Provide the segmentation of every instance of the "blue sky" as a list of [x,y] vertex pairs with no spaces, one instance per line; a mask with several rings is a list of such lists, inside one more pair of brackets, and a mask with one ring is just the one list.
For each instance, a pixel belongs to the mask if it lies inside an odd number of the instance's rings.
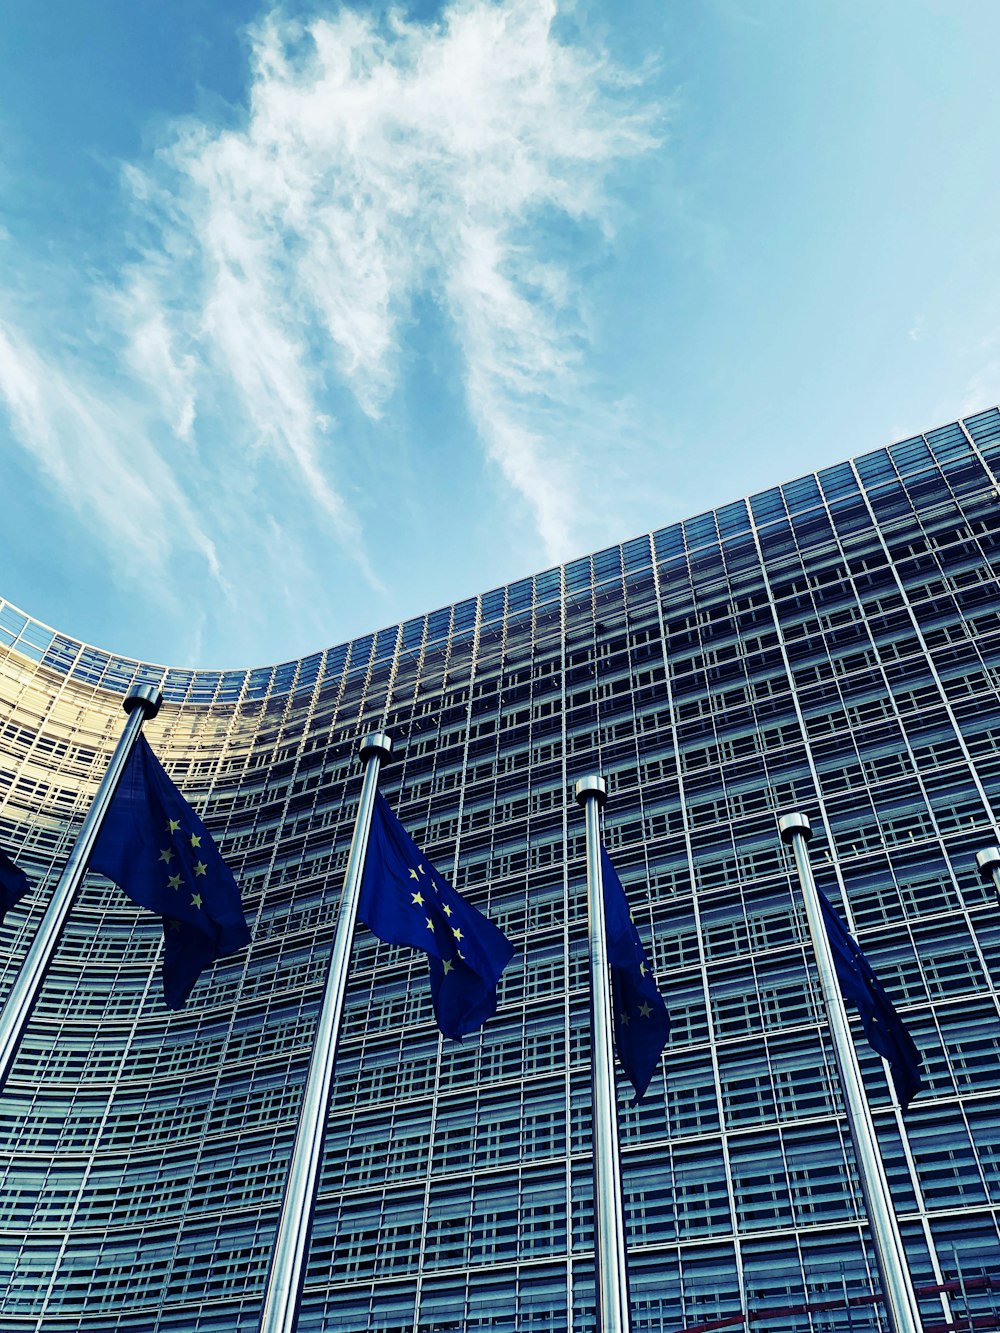
[[8,0],[0,36],[0,592],[42,620],[110,650],[172,664],[235,667],[286,659],[431,609],[1000,401],[1000,104],[995,71],[1000,11],[994,0],[754,0],[413,3],[410,7],[193,0]]

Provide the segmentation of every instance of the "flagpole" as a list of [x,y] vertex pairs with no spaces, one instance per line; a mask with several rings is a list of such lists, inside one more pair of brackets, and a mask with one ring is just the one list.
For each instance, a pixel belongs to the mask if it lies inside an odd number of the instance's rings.
[[895,1333],[920,1333],[922,1322],[895,1214],[852,1039],[809,858],[807,843],[813,832],[805,814],[793,813],[778,818],[781,840],[792,845],[812,942],[823,1000],[832,1037],[851,1137],[875,1250],[890,1328]]
[[591,997],[592,1079],[595,1245],[598,1333],[630,1333],[631,1327],[615,1078],[611,1001],[599,825],[599,811],[606,799],[606,784],[599,775],[580,779],[575,786],[576,799],[585,809]]
[[297,1323],[319,1174],[346,988],[350,952],[381,762],[391,751],[391,738],[380,732],[365,736],[358,749],[366,767],[316,1032],[268,1277],[259,1329],[261,1333],[294,1333]]
[[87,862],[127,761],[147,719],[156,715],[162,702],[161,692],[153,685],[139,685],[131,689],[122,704],[128,718],[63,871],[0,1013],[0,1090],[5,1086],[14,1059],[67,919],[87,868]]

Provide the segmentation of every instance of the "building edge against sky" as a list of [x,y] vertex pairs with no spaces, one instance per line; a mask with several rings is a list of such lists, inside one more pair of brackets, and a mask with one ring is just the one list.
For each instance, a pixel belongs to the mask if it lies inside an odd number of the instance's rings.
[[1000,926],[993,896],[976,875],[975,852],[1000,839],[993,803],[1000,791],[999,411],[994,409],[414,620],[281,666],[230,672],[165,669],[96,651],[0,603],[0,840],[37,886],[0,930],[4,994],[121,728],[121,697],[133,682],[160,684],[167,702],[146,732],[241,881],[255,940],[247,955],[219,964],[177,1015],[159,997],[159,927],[95,875],[67,931],[0,1105],[4,1172],[0,1201],[0,1323],[8,1330],[249,1330],[255,1328],[360,782],[357,738],[382,727],[396,743],[381,786],[428,858],[514,939],[520,953],[503,978],[500,1010],[479,1038],[444,1044],[432,1022],[422,961],[358,933],[301,1323],[301,1330],[592,1330],[593,1304],[583,822],[571,794],[575,778],[600,771],[610,783],[604,830],[675,1023],[660,1071],[637,1109],[620,1093],[635,1328],[663,1333],[732,1317],[769,1329],[875,1328],[875,1274],[787,855],[776,834],[776,814],[800,808],[813,819],[816,876],[849,918],[918,1042],[928,1084],[901,1125],[879,1063],[862,1042],[859,1052],[927,1328],[967,1313],[1000,1328]]

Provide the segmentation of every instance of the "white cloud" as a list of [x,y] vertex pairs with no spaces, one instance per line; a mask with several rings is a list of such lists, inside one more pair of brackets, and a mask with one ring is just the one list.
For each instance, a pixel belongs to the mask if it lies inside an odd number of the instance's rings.
[[222,581],[215,549],[165,461],[147,441],[140,413],[130,404],[107,393],[95,394],[86,377],[52,367],[9,323],[0,329],[0,402],[6,406],[15,435],[35,457],[42,470],[81,517],[102,534],[117,559],[113,566],[126,581],[130,574],[146,583],[167,589],[166,567],[176,550],[196,551],[214,579]]
[[614,164],[651,146],[650,112],[631,106],[632,85],[605,57],[559,39],[554,0],[472,1],[451,6],[437,24],[413,24],[396,14],[384,22],[346,10],[304,28],[273,14],[254,34],[250,109],[245,125],[237,131],[187,123],[152,163],[126,177],[143,212],[158,219],[160,234],[128,276],[134,367],[154,373],[178,429],[188,429],[196,413],[191,361],[227,378],[256,449],[282,455],[356,552],[361,530],[336,483],[337,463],[323,432],[324,391],[345,384],[363,412],[377,421],[392,393],[415,299],[428,293],[448,315],[464,362],[467,403],[488,455],[527,504],[550,557],[565,555],[575,515],[573,468],[580,404],[581,319],[571,260],[545,253],[569,253],[568,232],[611,226],[603,179]]
[[[69,274],[65,311],[46,328],[8,284],[7,305],[17,313],[0,339],[0,390],[14,433],[61,495],[115,554],[117,567],[157,578],[169,597],[173,565],[230,591],[233,610],[252,601],[257,616],[292,607],[296,596],[267,555],[308,563],[331,533],[374,591],[381,583],[366,554],[366,480],[387,471],[385,460],[357,456],[361,437],[374,449],[405,365],[420,353],[420,310],[432,306],[451,335],[470,420],[502,490],[517,497],[551,561],[572,555],[576,528],[601,495],[590,461],[607,419],[586,386],[587,316],[582,274],[614,230],[608,173],[652,146],[656,109],[643,104],[637,83],[581,38],[554,0],[457,0],[434,22],[413,22],[396,13],[382,19],[344,9],[303,26],[273,12],[252,34],[247,107],[234,129],[191,118],[167,128],[158,150],[122,167],[121,182],[131,210],[131,234],[108,238],[112,279]],[[351,433],[350,416],[370,427]]]
[[126,355],[134,376],[151,391],[168,426],[179,439],[190,441],[194,430],[196,409],[194,380],[197,368],[196,358],[189,353],[178,357],[175,347],[175,339],[157,289],[147,273],[132,271],[126,289],[108,296],[109,307],[126,322],[129,332]]

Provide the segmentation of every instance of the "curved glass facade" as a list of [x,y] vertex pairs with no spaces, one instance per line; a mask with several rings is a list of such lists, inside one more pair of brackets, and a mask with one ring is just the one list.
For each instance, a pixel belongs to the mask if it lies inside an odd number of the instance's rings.
[[967,1316],[1000,1328],[1000,917],[974,866],[975,851],[1000,840],[992,802],[1000,791],[999,412],[993,410],[297,662],[241,672],[176,671],[109,655],[54,632],[0,601],[0,843],[30,873],[35,889],[0,930],[5,994],[122,726],[121,697],[134,681],[160,684],[167,702],[146,733],[175,780],[203,816],[241,884],[255,940],[248,954],[219,964],[177,1015],[160,1001],[160,924],[95,875],[73,915],[0,1104],[0,1328],[45,1333],[255,1330],[360,784],[359,736],[383,728],[396,742],[381,787],[429,859],[518,944],[495,1019],[461,1045],[440,1040],[430,1012],[423,960],[358,932],[300,1327],[303,1333],[594,1329],[583,820],[571,794],[575,778],[600,771],[610,783],[604,832],[675,1021],[661,1067],[639,1108],[620,1092],[635,1331],[670,1333],[724,1320],[773,1331],[877,1328],[874,1268],[787,854],[776,836],[776,814],[799,808],[813,818],[816,878],[845,911],[923,1051],[927,1085],[901,1128],[878,1059],[858,1045],[927,1328]]

